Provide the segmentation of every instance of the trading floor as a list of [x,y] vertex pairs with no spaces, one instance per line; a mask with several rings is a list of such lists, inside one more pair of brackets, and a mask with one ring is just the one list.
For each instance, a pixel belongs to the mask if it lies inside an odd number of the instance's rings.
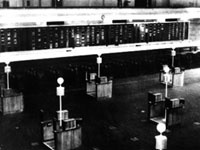
[[[68,0],[55,0],[55,5],[46,0],[27,1],[15,0],[0,0],[1,9],[0,21],[0,150],[95,150],[147,150],[164,149],[167,136],[167,150],[200,150],[200,77],[199,14],[199,8],[193,8],[171,8],[147,9],[121,9],[121,3],[127,0],[118,0],[119,9],[110,9],[110,4],[114,5],[113,0],[109,1],[108,7],[102,8],[92,4],[92,0],[84,0],[80,3],[70,1],[72,5],[68,8],[59,8],[68,6]],[[164,117],[161,121],[166,124],[167,130],[163,133],[157,131],[156,119]],[[108,1],[102,0],[103,7],[107,5]],[[94,0],[99,6],[101,0]],[[160,109],[162,112],[157,113]],[[136,3],[136,7],[140,6]]]
[[[151,150],[155,149],[155,136],[159,134],[156,129],[156,124],[147,121],[147,95],[148,91],[156,91],[164,93],[165,90],[165,86],[159,83],[159,74],[157,73],[147,75],[141,75],[133,77],[119,78],[113,79],[113,95],[111,99],[107,100],[98,101],[86,95],[84,89],[76,88],[73,90],[67,90],[63,99],[63,108],[69,110],[69,117],[82,118],[82,146],[78,149],[85,150]],[[44,110],[46,119],[52,118],[57,110],[59,109],[59,103],[58,96],[56,96],[56,86],[54,91],[45,90],[41,92],[34,92],[35,90],[24,93],[24,102],[25,108],[24,112],[17,114],[0,116],[0,150],[43,150],[48,149],[41,144],[40,108]],[[175,87],[169,88],[168,95],[171,97],[181,97],[185,98],[185,103],[184,116],[180,126],[175,126],[166,133],[164,133],[168,139],[168,150],[200,150],[200,113],[199,109],[200,103],[200,91],[200,69],[186,69],[185,74],[184,87]]]

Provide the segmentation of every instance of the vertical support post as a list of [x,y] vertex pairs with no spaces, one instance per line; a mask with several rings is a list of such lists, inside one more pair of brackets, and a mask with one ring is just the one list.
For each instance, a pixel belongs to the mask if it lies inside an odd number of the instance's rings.
[[164,81],[166,86],[165,87],[165,97],[167,97],[167,84],[169,83],[170,79],[169,75],[170,67],[169,69],[168,65],[163,65],[163,70],[165,74],[164,75]]
[[98,77],[100,77],[100,64],[98,64]]
[[11,71],[11,66],[10,68],[9,63],[6,63],[6,65],[4,69],[5,74],[6,72],[7,85],[7,89],[10,89],[9,74]]
[[[165,98],[169,97],[168,96],[168,79],[169,77],[167,72],[165,75],[165,81],[166,79],[165,84]],[[164,119],[165,123],[167,120],[167,109],[165,107],[165,112]]]
[[[168,96],[168,74],[166,73],[164,74],[165,86],[165,98],[169,97]],[[167,111],[165,107],[165,112],[163,121],[167,122],[166,121],[167,119]]]
[[174,67],[174,60],[176,55],[176,51],[174,49],[176,48],[172,48],[171,54],[172,58],[172,67]]
[[101,59],[100,54],[97,58],[97,66],[98,64],[97,76],[100,77],[100,65],[102,62],[102,57]]
[[11,88],[9,86],[9,73],[7,73],[7,89]]
[[[168,84],[170,80],[169,74],[170,68],[169,69],[168,65],[163,65],[163,71],[165,72],[164,76],[165,84],[165,98],[169,97],[168,96]],[[165,108],[165,113],[164,120],[166,123],[167,112],[166,114],[166,110]]]
[[55,92],[57,92],[57,96],[59,96],[59,125],[62,126],[62,96],[64,96],[64,90],[65,92],[64,87],[61,86],[62,83],[63,85],[64,79],[60,77],[57,79],[57,83],[59,84],[59,87],[57,87],[57,91]]
[[88,75],[86,70],[85,76],[85,80],[87,83],[88,79]]
[[[168,95],[168,84],[169,83],[165,82],[166,83],[165,86],[166,84],[165,89],[165,97],[169,96]],[[168,78],[167,75],[166,73],[166,78]]]
[[60,126],[62,126],[62,98],[63,97],[59,96],[59,107],[60,115],[59,113],[60,117],[59,115],[60,119]]

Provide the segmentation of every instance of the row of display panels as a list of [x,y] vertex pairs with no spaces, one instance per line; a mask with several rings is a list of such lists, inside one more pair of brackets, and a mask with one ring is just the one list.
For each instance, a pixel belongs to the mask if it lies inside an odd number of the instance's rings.
[[1,52],[14,51],[28,50],[51,49],[55,48],[76,47],[92,46],[105,45],[105,46],[112,45],[126,44],[137,43],[143,43],[164,41],[168,41],[187,40],[188,38],[189,22],[171,22],[159,23],[157,22],[151,23],[143,22],[145,23],[123,24],[97,25],[70,26],[49,26],[45,27],[23,28],[8,28],[0,29],[0,48]]
[[105,6],[110,7],[117,7],[117,0],[94,0],[96,1],[92,0],[0,0],[0,7],[5,8],[11,7],[12,8],[33,7],[33,8],[48,7],[46,8],[51,7],[101,7]]

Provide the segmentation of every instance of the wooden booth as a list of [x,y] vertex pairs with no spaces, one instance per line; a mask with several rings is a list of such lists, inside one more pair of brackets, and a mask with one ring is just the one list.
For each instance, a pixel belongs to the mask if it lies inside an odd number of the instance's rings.
[[16,92],[15,90],[11,89],[6,89],[5,88],[1,89],[0,108],[0,112],[1,111],[3,115],[9,114],[20,113],[18,112],[23,112],[24,108],[24,103],[23,94],[20,92]]
[[11,88],[10,89],[9,75],[11,72],[11,68],[7,63],[5,67],[4,68],[4,72],[6,73],[0,73],[0,111],[3,115],[12,114],[16,113],[23,112],[24,108],[24,100],[23,93],[18,91]]
[[105,76],[97,77],[96,73],[90,73],[88,78],[86,82],[86,91],[87,95],[91,96],[97,99],[103,99],[112,98],[112,80]]
[[166,108],[166,126],[180,125],[182,122],[182,120],[184,111],[183,107],[184,109],[185,102],[184,98],[165,98]]
[[162,96],[162,93],[156,93],[148,92],[148,120],[159,123],[160,122],[164,122],[165,120],[164,121],[165,117],[165,102]]
[[[82,143],[82,134],[81,123],[82,119],[80,118],[69,118],[68,116],[68,112],[67,110],[57,111],[56,113],[56,117],[53,119],[49,119],[45,120],[44,117],[44,112],[45,111],[41,110],[41,127],[42,143],[48,148],[52,150],[70,150],[75,149],[81,147]],[[62,113],[62,115],[59,114]]]
[[[174,67],[170,70],[169,75],[169,79],[170,77],[168,84],[168,85],[173,87],[182,86],[184,85],[184,69],[179,67]],[[160,78],[159,76],[160,83],[165,84],[165,80],[164,77],[165,79],[164,75],[165,73],[162,69],[160,72]]]
[[183,116],[184,110],[185,101],[184,98],[163,98],[162,93],[158,93],[148,92],[148,120],[153,121],[151,122],[159,123],[161,122],[166,124],[166,127],[170,127],[176,125],[181,124]]
[[6,88],[5,84],[6,80],[5,82],[4,77],[2,74],[0,82],[0,89],[1,87],[0,93],[1,97],[0,98],[0,111],[3,115],[12,114],[16,113],[23,112],[24,108],[24,98],[22,93],[17,91],[13,89],[8,87]]

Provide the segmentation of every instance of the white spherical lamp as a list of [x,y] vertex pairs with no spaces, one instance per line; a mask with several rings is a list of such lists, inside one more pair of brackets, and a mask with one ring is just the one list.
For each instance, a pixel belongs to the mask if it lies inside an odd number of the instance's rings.
[[168,66],[169,65],[163,65],[163,70],[165,73],[169,73],[170,69]]
[[57,79],[57,83],[60,85],[63,84],[64,80],[62,77],[60,77]]
[[156,128],[157,128],[157,130],[161,135],[166,129],[166,125],[163,123],[159,123]]

